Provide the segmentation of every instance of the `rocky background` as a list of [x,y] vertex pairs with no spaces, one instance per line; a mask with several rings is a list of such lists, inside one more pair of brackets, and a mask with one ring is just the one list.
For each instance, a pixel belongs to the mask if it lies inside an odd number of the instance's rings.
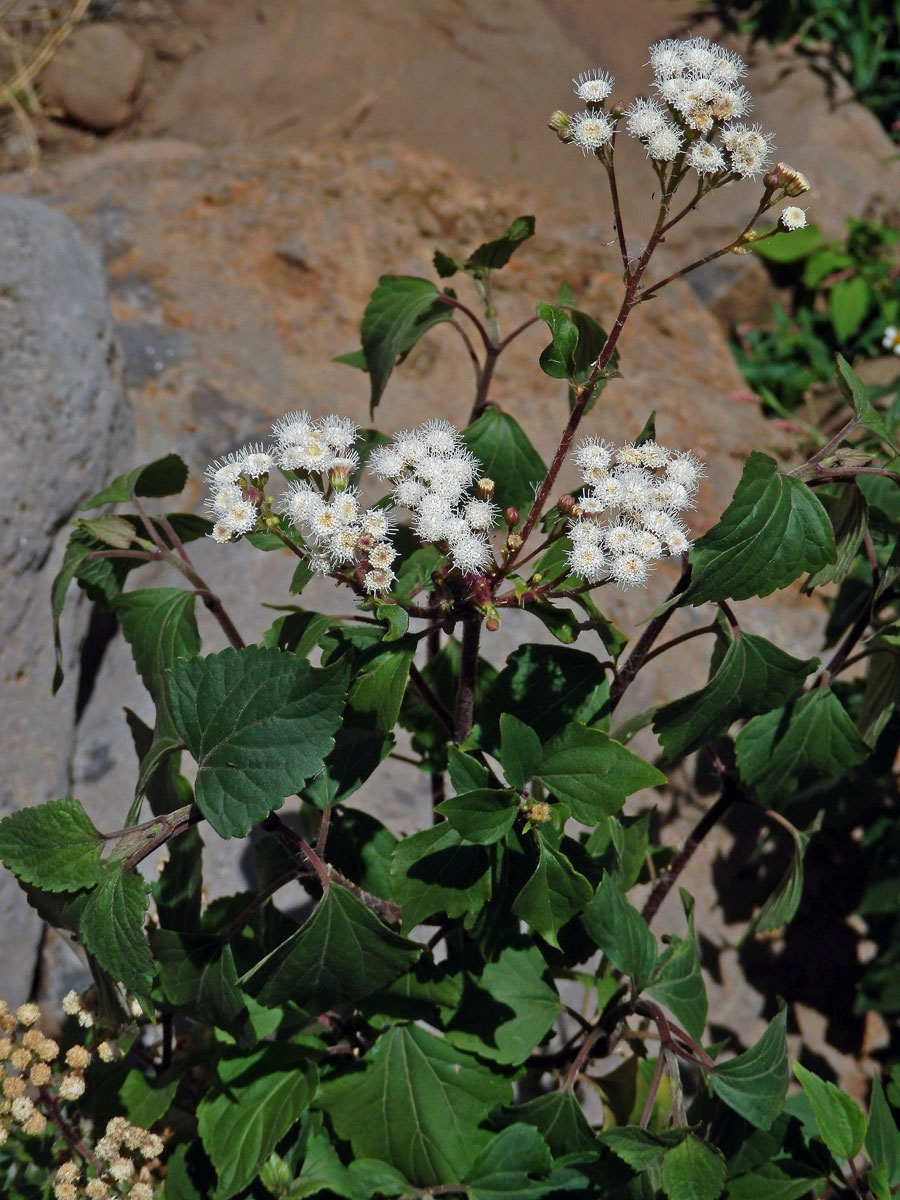
[[[1,809],[8,811],[73,791],[102,828],[119,826],[133,787],[135,762],[122,707],[151,716],[122,639],[113,638],[94,672],[103,639],[85,606],[70,608],[64,626],[65,686],[50,695],[49,590],[78,501],[120,471],[175,449],[198,474],[211,459],[266,434],[275,417],[294,407],[367,419],[367,377],[331,360],[358,345],[358,319],[379,273],[428,274],[435,246],[458,256],[500,233],[517,214],[535,213],[538,233],[497,280],[502,324],[510,330],[568,280],[579,306],[608,322],[619,295],[613,232],[602,172],[545,129],[550,111],[573,106],[570,78],[593,65],[612,71],[625,102],[648,89],[647,46],[665,35],[720,32],[689,0],[649,0],[628,6],[597,0],[109,0],[95,3],[37,79],[43,112],[25,128],[5,118],[0,158],[0,393],[5,433],[0,448],[9,499],[0,518],[2,644],[0,648]],[[750,449],[790,456],[788,437],[763,420],[727,349],[726,322],[768,311],[768,277],[751,258],[725,257],[636,312],[620,344],[622,375],[588,419],[583,432],[627,440],[655,408],[660,441],[704,454],[709,468],[693,528],[708,529],[727,503]],[[898,165],[883,129],[813,57],[733,41],[749,61],[756,120],[776,133],[777,155],[810,177],[809,218],[837,237],[847,215],[887,219],[898,194]],[[713,874],[748,833],[739,825],[703,846],[685,883],[696,892],[711,974],[712,1019],[750,1043],[762,1028],[762,998],[746,987],[734,947],[741,930],[714,908]],[[458,338],[442,327],[428,335],[393,378],[378,414],[391,431],[437,414],[456,419],[471,406],[471,369]],[[82,979],[77,958],[36,920],[11,878],[0,878],[0,994],[17,1003],[30,991],[51,997]],[[207,544],[194,557],[248,641],[259,635],[274,615],[259,604],[284,602],[292,565],[280,556]],[[493,398],[515,415],[546,457],[564,421],[565,395],[536,365],[547,335],[532,328],[501,361]],[[758,187],[749,183],[712,197],[658,254],[661,274],[723,243],[755,205]],[[418,828],[428,810],[428,784],[412,767],[389,760],[356,798],[398,831]],[[855,1062],[824,1043],[826,1022],[846,1019],[855,1058],[878,1044],[878,1021],[854,1020],[814,996],[795,1008],[797,1033],[824,1055],[853,1091],[862,1083]],[[742,624],[813,654],[820,615],[805,601],[778,596],[742,608]],[[644,672],[628,701],[634,713],[705,680],[708,656],[693,643]],[[619,158],[620,190],[633,243],[650,211],[653,179],[640,148],[626,143]],[[247,861],[211,837],[207,865],[215,893],[245,887]],[[609,614],[632,630],[670,586],[660,570],[647,596],[610,597]],[[541,632],[511,613],[484,649],[494,661]],[[702,811],[686,777],[664,834],[675,845]],[[325,587],[308,596],[337,612],[348,602]],[[197,511],[203,491],[195,475],[179,505]],[[673,621],[673,635],[700,620],[689,610]],[[841,991],[839,957],[822,993]],[[208,651],[222,643],[211,619],[203,630]],[[679,919],[674,904],[658,917],[659,932]],[[173,581],[141,572],[140,586]]]

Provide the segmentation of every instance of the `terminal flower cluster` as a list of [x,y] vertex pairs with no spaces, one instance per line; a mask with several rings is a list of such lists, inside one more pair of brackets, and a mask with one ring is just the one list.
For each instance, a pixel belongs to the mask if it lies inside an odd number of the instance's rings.
[[[567,560],[570,570],[592,585],[610,579],[623,586],[636,586],[646,582],[652,562],[666,556],[681,553],[691,548],[688,533],[677,513],[692,506],[700,479],[705,473],[699,460],[689,452],[674,453],[653,441],[616,447],[594,437],[579,444],[574,457],[589,488],[578,500],[567,532],[572,544]],[[602,519],[612,511],[618,513],[610,519]]]

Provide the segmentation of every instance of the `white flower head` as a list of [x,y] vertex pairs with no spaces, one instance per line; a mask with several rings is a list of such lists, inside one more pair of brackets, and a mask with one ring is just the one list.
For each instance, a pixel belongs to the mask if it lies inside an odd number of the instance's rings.
[[430,454],[450,456],[464,448],[464,442],[461,433],[452,422],[433,417],[418,427],[417,432],[424,441],[426,451]]
[[605,510],[607,506],[596,494],[587,494],[579,499],[578,503],[582,516],[589,519],[600,516]]
[[397,553],[393,546],[388,542],[377,542],[369,551],[367,557],[372,567],[377,568],[385,568],[390,567],[396,557]]
[[337,521],[342,524],[349,524],[357,521],[360,514],[360,506],[356,489],[349,488],[331,497],[330,505]]
[[222,517],[229,509],[242,500],[242,489],[235,484],[228,483],[217,488],[206,501],[206,505],[217,518]]
[[471,529],[485,532],[493,529],[497,522],[500,510],[498,506],[489,501],[476,499],[471,499],[464,505],[463,514],[468,525]]
[[379,479],[386,481],[396,482],[402,477],[407,469],[407,463],[400,451],[394,444],[376,447],[370,455],[367,464],[369,471]]
[[681,45],[681,59],[685,69],[696,75],[707,75],[714,67],[716,60],[715,47],[707,38],[698,36],[684,41]]
[[747,67],[740,55],[733,51],[715,44],[711,44],[712,60],[708,68],[709,74],[721,84],[734,84],[747,73]]
[[319,424],[319,431],[327,446],[341,456],[346,456],[352,449],[359,435],[359,427],[349,419],[333,414],[324,418]]
[[641,448],[634,443],[627,443],[618,449],[615,457],[617,465],[628,467],[636,467],[642,465],[643,461],[643,453]]
[[722,133],[722,141],[731,158],[731,166],[735,173],[745,178],[750,178],[764,170],[772,153],[773,134],[762,132],[760,125],[750,127],[740,124],[728,126]]
[[573,545],[588,544],[599,547],[604,541],[605,527],[595,520],[587,520],[579,519],[570,523],[568,530],[568,535]]
[[277,460],[279,465],[286,470],[328,471],[330,468],[335,456],[333,451],[328,447],[318,431],[313,430],[304,440],[289,444],[280,449]]
[[427,491],[425,485],[415,479],[408,478],[400,481],[394,490],[393,497],[396,504],[414,511],[421,503]]
[[669,450],[652,440],[642,442],[639,447],[641,464],[651,470],[661,468],[667,465],[671,456]]
[[882,339],[882,347],[896,355],[900,355],[900,329],[892,325],[888,325],[885,329]]
[[614,455],[614,448],[605,441],[593,437],[589,437],[580,443],[576,450],[574,457],[575,463],[585,471],[597,468],[607,470],[612,463]]
[[572,548],[568,554],[566,560],[567,564],[572,571],[589,583],[598,583],[607,572],[607,563],[605,555],[599,545],[588,541],[579,541],[573,542]]
[[655,77],[659,80],[670,78],[679,74],[685,69],[683,54],[683,42],[676,39],[665,39],[650,46],[650,58],[649,63]]
[[582,150],[583,154],[594,153],[610,142],[615,130],[614,122],[602,111],[590,112],[586,111],[572,116],[569,127],[572,143]]
[[706,473],[701,461],[689,451],[676,453],[666,467],[666,478],[683,486],[690,492],[696,488],[700,480]]
[[805,209],[792,205],[786,207],[781,213],[779,222],[785,231],[792,231],[802,229],[806,227],[808,223]]
[[349,524],[338,527],[328,544],[327,550],[333,566],[355,561],[357,557],[358,542],[361,530],[358,525]]
[[720,149],[712,143],[702,140],[698,140],[692,144],[686,156],[685,162],[700,175],[716,174],[726,169],[726,162]]
[[396,577],[393,571],[388,567],[372,567],[364,576],[363,585],[366,591],[371,594],[389,591]]
[[241,467],[243,475],[248,478],[257,479],[269,473],[275,464],[275,458],[260,444],[254,444],[243,448],[238,452],[241,458]]
[[597,69],[582,73],[573,81],[575,94],[586,103],[598,104],[606,100],[611,93],[615,82],[614,78],[607,72]]
[[464,573],[476,573],[485,569],[492,563],[492,557],[490,547],[484,537],[473,532],[453,540],[451,547],[451,556],[454,565]]
[[280,497],[276,505],[276,511],[285,514],[294,525],[298,526],[310,523],[317,512],[326,505],[322,495],[306,481],[294,481]]
[[631,551],[624,554],[616,556],[610,562],[610,574],[617,584],[623,587],[629,587],[638,586],[647,580],[649,573],[649,566],[648,561],[635,552]]
[[220,487],[230,484],[237,484],[242,472],[242,464],[240,455],[230,454],[225,457],[214,462],[206,468],[205,474],[211,485]]
[[250,532],[255,528],[257,521],[257,511],[256,506],[242,499],[231,506],[229,510],[223,514],[218,524],[222,524],[226,528],[234,535],[242,535]]
[[392,534],[395,528],[395,522],[387,509],[377,507],[368,509],[362,514],[361,523],[361,529],[363,533],[378,540],[386,539]]
[[683,139],[681,131],[674,124],[668,123],[652,134],[646,141],[647,156],[656,161],[673,161],[679,153]]
[[666,125],[667,119],[665,111],[659,103],[652,99],[636,98],[625,112],[627,133],[632,137],[643,140],[650,137]]
[[635,528],[631,523],[623,521],[617,521],[609,524],[603,532],[603,539],[609,551],[615,555],[622,555],[631,549]]
[[306,440],[314,428],[314,423],[308,412],[290,412],[275,422],[272,428],[273,437],[278,447],[283,448]]

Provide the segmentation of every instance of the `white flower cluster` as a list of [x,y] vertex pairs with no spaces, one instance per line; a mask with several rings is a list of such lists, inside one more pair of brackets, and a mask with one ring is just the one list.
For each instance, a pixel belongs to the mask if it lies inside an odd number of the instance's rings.
[[890,325],[885,328],[882,340],[882,345],[884,349],[888,350],[896,355],[900,355],[900,329],[892,325]]
[[390,443],[375,450],[369,460],[369,469],[379,478],[393,484],[392,501],[413,513],[412,530],[425,542],[446,544],[452,564],[464,573],[476,573],[490,566],[493,560],[488,534],[497,522],[499,511],[489,498],[493,485],[482,479],[475,495],[470,492],[481,470],[478,460],[469,452],[459,431],[452,423],[432,418],[414,429],[396,434]]
[[[579,444],[574,456],[589,490],[578,499],[576,513],[567,530],[573,546],[566,560],[571,570],[592,585],[608,578],[625,587],[645,583],[652,561],[688,550],[691,544],[685,527],[676,514],[692,505],[699,481],[705,473],[699,460],[689,452],[674,453],[652,441],[616,447],[591,437]],[[618,517],[604,521],[600,517],[612,510],[618,510]]]

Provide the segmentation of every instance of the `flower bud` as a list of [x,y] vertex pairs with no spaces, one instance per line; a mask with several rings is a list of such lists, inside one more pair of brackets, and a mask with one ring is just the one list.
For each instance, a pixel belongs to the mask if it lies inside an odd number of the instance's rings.
[[511,531],[507,538],[506,545],[511,552],[516,552],[521,548],[524,543],[520,534]]
[[787,164],[783,163],[777,163],[774,173],[778,175],[780,185],[784,190],[785,196],[796,197],[810,190],[810,184],[804,175]]
[[506,511],[504,515],[505,523],[511,528],[517,525],[520,520],[520,514],[517,508],[510,506]]
[[565,517],[571,516],[577,505],[575,498],[570,494],[565,494],[558,499],[556,506],[561,515]]
[[568,133],[570,118],[568,114],[562,110],[556,110],[551,116],[548,122],[548,126],[561,137],[565,137]]
[[478,480],[476,486],[479,499],[484,500],[488,500],[493,497],[495,489],[495,482],[487,476]]

